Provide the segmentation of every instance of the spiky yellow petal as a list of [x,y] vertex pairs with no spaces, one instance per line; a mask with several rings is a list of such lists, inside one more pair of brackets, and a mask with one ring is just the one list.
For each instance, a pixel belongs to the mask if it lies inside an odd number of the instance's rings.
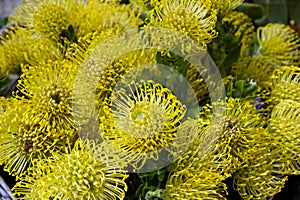
[[174,0],[164,0],[160,5],[155,7],[151,12],[151,16],[149,21],[149,25],[152,26],[171,29],[179,32],[193,39],[197,42],[205,49],[207,43],[211,42],[212,38],[216,37],[217,33],[214,29],[215,25],[217,19],[215,10],[211,9],[211,2],[208,0],[202,1]]
[[280,68],[274,71],[274,72],[270,78],[271,86],[271,93],[270,91],[271,96],[270,99],[272,103],[272,105],[276,105],[282,100],[288,99],[300,102],[300,71],[298,67],[294,66],[284,66]]
[[6,34],[0,37],[1,44],[0,47],[0,58],[1,56],[0,65],[0,69],[1,73],[0,76],[0,80],[5,74],[12,73],[16,73],[16,74],[21,72],[21,65],[28,64],[32,65],[36,64],[41,61],[51,59],[58,59],[62,58],[62,56],[58,49],[50,42],[48,40],[44,40],[34,35],[35,34],[32,30],[16,26],[6,30]]
[[273,108],[269,125],[268,124],[268,129],[271,135],[275,138],[281,142],[277,145],[281,150],[283,154],[278,161],[276,165],[278,169],[278,173],[287,174],[300,174],[300,159],[299,155],[300,147],[299,143],[297,142],[299,137],[300,131],[299,122],[300,124],[300,103],[292,100],[283,100]]
[[73,148],[69,147],[64,153],[55,153],[46,160],[39,160],[28,171],[21,181],[17,183],[14,189],[15,193],[25,195],[26,198],[59,199],[102,199],[119,200],[124,199],[127,186],[124,181],[128,176],[125,171],[115,164],[116,153],[107,148],[108,145],[95,144],[93,141],[85,141],[85,143],[78,139]]
[[259,27],[257,31],[257,38],[259,47],[256,52],[256,56],[269,56],[276,60],[284,65],[296,65],[299,63],[300,53],[299,46],[300,48],[300,39],[297,33],[290,27],[283,24],[268,24],[263,27]]
[[207,172],[203,170],[199,170],[196,174],[195,172],[189,173],[188,168],[187,169],[180,171],[170,175],[166,184],[166,192],[167,198],[165,199],[172,200],[183,200],[198,199],[196,200],[205,199],[220,199],[225,200],[226,198],[222,195],[226,195],[226,185],[220,181],[220,174],[211,172]]
[[[225,14],[231,14],[230,12],[240,5],[243,1],[244,0],[211,0],[212,2],[212,8],[217,10],[218,16],[223,17],[227,15]],[[236,16],[237,18],[239,17],[237,16]]]

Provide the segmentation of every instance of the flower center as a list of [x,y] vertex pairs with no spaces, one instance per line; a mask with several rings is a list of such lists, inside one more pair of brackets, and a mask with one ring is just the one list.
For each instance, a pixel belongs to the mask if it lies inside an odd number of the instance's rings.
[[185,34],[189,34],[190,35],[195,28],[199,23],[197,16],[196,16],[191,12],[188,11],[184,9],[178,9],[170,12],[168,17],[165,22],[167,24],[172,28],[176,29],[176,30],[180,31]]
[[228,131],[232,133],[237,133],[240,128],[240,125],[237,119],[226,118],[224,124],[223,128],[224,132]]
[[133,121],[140,126],[146,125],[150,124],[152,120],[150,114],[151,114],[150,111],[154,106],[153,104],[149,103],[142,102],[137,104],[131,109],[130,113],[131,112],[130,116]]
[[52,85],[48,85],[42,89],[42,98],[48,105],[49,103],[51,107],[58,107],[64,110],[71,105],[71,91],[68,89],[62,86],[55,84],[50,84]]
[[129,114],[130,120],[126,127],[130,127],[133,131],[130,132],[130,134],[135,136],[136,137],[141,137],[141,138],[154,136],[155,135],[164,128],[164,127],[166,120],[166,112],[164,108],[163,107],[150,102],[138,102],[130,109]]

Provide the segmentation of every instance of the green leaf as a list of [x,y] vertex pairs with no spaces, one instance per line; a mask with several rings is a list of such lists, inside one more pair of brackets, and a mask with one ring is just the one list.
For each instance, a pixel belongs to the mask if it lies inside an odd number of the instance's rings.
[[163,181],[165,177],[165,172],[164,172],[160,170],[157,171],[158,179],[159,181]]
[[16,88],[16,86],[18,82],[19,77],[20,76],[16,75],[12,78],[10,78],[8,77],[0,82],[0,96],[10,97],[12,94],[12,93]]
[[70,26],[69,24],[68,29],[66,29],[62,30],[61,35],[61,37],[65,38],[72,42],[77,42],[77,39],[75,31],[73,26],[71,24]]
[[236,62],[239,57],[240,54],[241,44],[237,45],[234,49],[231,49],[231,52],[229,52],[226,58],[223,63],[224,69],[225,67],[226,72],[230,72],[232,67],[234,63],[235,62]]
[[0,18],[0,28],[1,28],[7,24],[7,18],[4,19]]
[[238,80],[235,84],[236,87],[239,93],[242,94],[244,90],[244,81],[242,80]]

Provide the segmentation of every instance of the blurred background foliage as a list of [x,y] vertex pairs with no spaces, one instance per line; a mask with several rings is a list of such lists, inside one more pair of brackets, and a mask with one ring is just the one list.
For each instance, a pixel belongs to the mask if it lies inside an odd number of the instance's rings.
[[299,27],[300,19],[300,0],[249,0],[251,1],[246,1],[237,9],[247,14],[252,18],[253,18],[256,25],[264,25],[268,23],[278,23],[289,24],[300,33],[300,25]]

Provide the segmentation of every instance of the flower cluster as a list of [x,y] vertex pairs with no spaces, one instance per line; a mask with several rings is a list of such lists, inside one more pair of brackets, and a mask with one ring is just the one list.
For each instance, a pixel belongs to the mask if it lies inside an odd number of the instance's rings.
[[[242,199],[264,199],[273,196],[282,190],[289,175],[300,175],[300,69],[300,37],[290,26],[281,24],[269,24],[257,27],[246,13],[235,10],[244,1],[240,0],[132,0],[126,1],[86,0],[27,0],[12,13],[0,35],[0,166],[18,181],[12,189],[17,199],[149,199],[183,200],[198,199],[229,199],[228,181]],[[18,77],[14,82],[11,77]]]

